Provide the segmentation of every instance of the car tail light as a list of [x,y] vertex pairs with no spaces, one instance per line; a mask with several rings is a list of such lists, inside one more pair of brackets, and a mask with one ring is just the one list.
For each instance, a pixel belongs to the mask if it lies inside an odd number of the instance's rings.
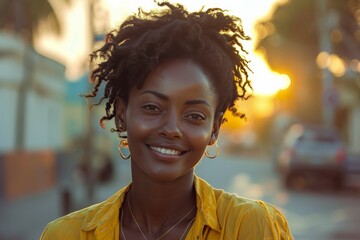
[[336,161],[339,163],[343,162],[345,160],[346,154],[345,156],[345,151],[343,149],[339,149],[336,153]]

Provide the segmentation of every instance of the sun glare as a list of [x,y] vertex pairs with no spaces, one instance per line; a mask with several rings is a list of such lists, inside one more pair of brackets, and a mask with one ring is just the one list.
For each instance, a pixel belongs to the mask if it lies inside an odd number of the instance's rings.
[[285,90],[290,86],[291,80],[286,74],[282,74],[272,71],[266,63],[259,59],[257,59],[250,63],[254,74],[251,75],[253,88],[255,95],[259,95],[270,96],[274,95],[281,90]]
[[[198,1],[188,0],[177,0],[176,2],[180,3],[187,7],[188,10],[195,11],[204,6],[205,8],[214,7],[220,7],[229,11],[229,13],[239,16],[241,18],[244,29],[250,36],[255,36],[253,25],[256,21],[256,19],[267,14],[271,11],[271,7],[276,2],[282,2],[279,0],[257,0],[249,1],[239,0],[236,5],[232,0],[224,0],[220,2],[215,0],[202,0]],[[290,78],[286,75],[274,72],[269,68],[260,55],[252,55],[250,52],[249,57],[254,59],[251,60],[251,67],[254,73],[251,77],[253,84],[254,94],[259,95],[270,96],[274,95],[279,91],[288,88],[290,84]],[[107,2],[110,7],[110,13],[111,25],[115,26],[121,22],[124,16],[137,12],[138,7],[141,7],[146,10],[152,9],[156,6],[154,2],[149,0],[139,0],[135,3],[129,0],[107,0]],[[244,43],[246,49],[251,49],[253,42],[252,41]],[[121,12],[117,11],[122,8]]]
[[[69,9],[64,9],[60,12],[65,20],[65,33],[63,37],[58,39],[45,34],[37,43],[37,48],[42,52],[54,55],[59,55],[59,59],[61,58],[66,65],[68,78],[76,80],[81,76],[84,69],[83,64],[87,59],[89,50],[91,52],[91,41],[88,41],[89,37],[89,27],[87,14],[88,5],[87,1],[76,1]],[[189,11],[196,11],[203,7],[205,8],[218,7],[227,10],[230,15],[240,16],[245,33],[253,38],[253,40],[243,42],[244,48],[251,53],[256,35],[254,33],[254,23],[260,18],[270,14],[275,3],[280,3],[287,0],[238,0],[235,5],[234,0],[200,0],[196,1],[192,0],[168,0],[171,2],[177,2],[183,4]],[[118,26],[126,17],[138,11],[139,6],[147,10],[153,9],[156,5],[153,0],[139,0],[135,1],[127,0],[102,0],[109,22],[107,27],[113,28]],[[275,92],[274,85],[279,86],[280,80],[277,80],[277,84],[260,83],[258,79],[276,79],[277,78],[271,75],[269,71],[259,73],[260,71],[257,67],[253,67],[254,72],[261,75],[265,75],[267,78],[258,77],[257,75],[255,82],[257,94],[271,94]],[[51,2],[55,4],[58,1],[52,0]],[[55,49],[54,46],[60,46]]]

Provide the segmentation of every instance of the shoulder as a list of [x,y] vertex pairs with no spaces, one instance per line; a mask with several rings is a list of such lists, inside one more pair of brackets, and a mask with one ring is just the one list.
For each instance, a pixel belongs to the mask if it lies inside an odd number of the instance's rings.
[[117,227],[114,223],[118,217],[118,210],[123,200],[124,194],[128,190],[129,186],[122,189],[106,200],[75,212],[69,214],[59,218],[49,223],[44,230],[40,239],[41,240],[63,240],[61,239],[71,240],[80,239],[82,232],[93,232],[97,227],[101,228],[105,226],[109,229]]
[[253,214],[268,216],[272,216],[277,214],[281,214],[275,206],[269,203],[263,201],[251,199],[239,196],[235,194],[226,192],[221,190],[215,190],[215,194],[217,199],[218,206],[218,210],[221,211],[227,209],[231,209],[233,213],[240,214],[241,212],[241,216],[248,215],[255,215]]
[[70,240],[75,239],[79,239],[81,230],[85,222],[89,218],[99,209],[101,204],[98,204],[91,206],[75,212],[69,214],[59,218],[47,224],[46,228],[44,230],[40,239],[43,240],[49,240],[66,239]]
[[231,230],[231,232],[238,232],[238,239],[292,239],[286,218],[284,216],[274,205],[259,200],[255,200],[237,196],[237,195],[221,191],[217,191],[216,195],[218,200],[217,211],[220,224],[223,229]]

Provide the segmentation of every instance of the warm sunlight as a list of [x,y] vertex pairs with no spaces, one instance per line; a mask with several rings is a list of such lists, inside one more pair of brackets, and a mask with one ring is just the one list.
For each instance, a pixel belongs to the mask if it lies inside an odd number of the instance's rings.
[[[256,20],[269,14],[272,10],[275,3],[284,2],[284,0],[251,0],[253,1],[241,0],[237,1],[235,5],[233,0],[225,0],[221,1],[215,0],[201,0],[197,1],[189,0],[177,0],[172,2],[178,2],[182,4],[192,11],[198,10],[202,7],[208,8],[213,7],[220,7],[229,11],[229,13],[241,17],[245,32],[254,39],[244,43],[244,47],[249,53],[248,57],[251,61],[252,69],[254,73],[252,77],[255,95],[261,95],[270,96],[276,94],[280,89],[284,89],[288,87],[290,83],[290,79],[285,75],[278,74],[271,71],[261,56],[253,54],[253,47],[255,38],[254,25]],[[90,41],[88,40],[89,29],[87,8],[89,9],[87,1],[79,0],[74,2],[71,9],[59,12],[66,21],[65,35],[61,38],[57,39],[53,36],[44,36],[36,47],[42,52],[46,52],[60,60],[67,66],[67,76],[69,80],[76,80],[83,74],[84,68],[90,49]],[[101,12],[105,11],[110,22],[107,27],[113,28],[120,24],[128,15],[137,12],[139,6],[147,10],[152,9],[156,6],[153,0],[140,0],[136,1],[124,0],[104,0],[100,1],[110,7],[101,8]],[[54,4],[58,8],[62,7]],[[53,4],[57,1],[51,1]]]
[[[253,26],[257,18],[267,15],[271,10],[271,6],[276,2],[281,2],[274,0],[262,0],[260,5],[260,0],[248,1],[238,1],[237,4],[229,0],[224,0],[220,2],[215,0],[203,0],[199,1],[187,0],[178,0],[177,2],[183,4],[190,10],[194,11],[199,9],[203,6],[208,7],[220,7],[229,10],[230,13],[240,17],[242,21],[245,32],[253,38],[255,35]],[[251,50],[253,47],[253,40],[245,43],[245,47],[249,52],[249,57],[251,60],[251,67],[254,73],[251,77],[253,84],[254,94],[259,95],[270,96],[274,95],[279,91],[288,88],[290,84],[290,79],[287,75],[274,72],[270,69],[260,55],[254,55]],[[126,0],[118,1],[120,0],[106,0],[110,7],[110,18],[112,27],[116,26],[122,21],[124,16],[136,12],[139,6],[146,10],[152,9],[156,6],[153,1],[145,0],[138,0],[135,5],[133,2]],[[120,15],[118,9],[122,9]]]
[[254,73],[251,77],[252,77],[252,82],[255,95],[261,95],[268,96],[275,95],[278,91],[287,89],[291,83],[290,79],[286,74],[282,74],[272,71],[266,63],[259,57],[251,62],[251,66]]

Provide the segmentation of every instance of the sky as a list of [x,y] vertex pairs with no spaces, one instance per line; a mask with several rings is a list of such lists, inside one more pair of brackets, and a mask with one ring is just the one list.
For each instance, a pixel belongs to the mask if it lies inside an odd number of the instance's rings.
[[[70,81],[74,81],[80,77],[87,62],[91,44],[89,39],[88,8],[88,0],[74,0],[70,8],[61,5],[61,1],[51,0],[50,1],[54,8],[58,10],[59,17],[64,20],[64,34],[60,37],[56,37],[45,33],[39,40],[36,47],[40,52],[61,62],[66,65],[67,70],[66,74]],[[269,15],[272,11],[274,4],[287,2],[284,0],[196,0],[176,0],[185,6],[188,10],[193,11],[199,10],[202,6],[209,7],[220,7],[229,11],[229,13],[240,17],[246,34],[247,34],[253,39],[245,43],[245,47],[249,53],[248,57],[251,61],[250,65],[254,72],[253,81],[253,85],[255,92],[261,95],[271,95],[282,88],[286,88],[290,82],[287,76],[272,72],[261,57],[254,54],[253,49],[255,38],[254,25],[258,19]],[[117,27],[126,16],[137,11],[140,6],[145,9],[152,9],[156,6],[152,0],[101,0],[104,4],[103,11],[100,12],[101,17],[108,20],[110,28]]]

